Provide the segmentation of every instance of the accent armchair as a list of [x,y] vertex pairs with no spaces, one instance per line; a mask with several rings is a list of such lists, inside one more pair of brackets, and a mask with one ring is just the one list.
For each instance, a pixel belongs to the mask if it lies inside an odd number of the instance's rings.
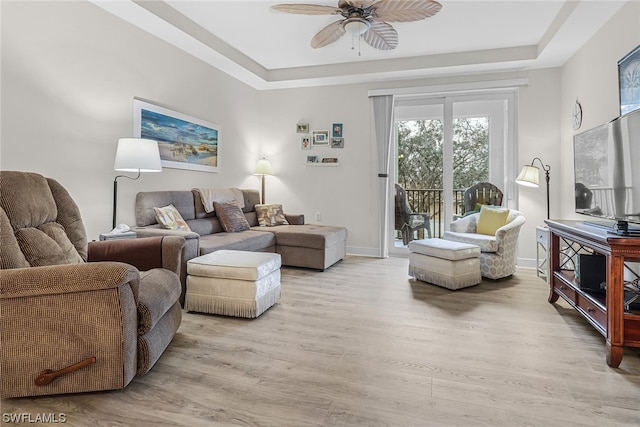
[[516,247],[520,229],[526,220],[520,211],[510,210],[506,220],[506,224],[498,228],[494,235],[479,234],[476,232],[480,213],[475,213],[459,219],[450,224],[450,230],[444,232],[442,239],[473,244],[479,246],[481,251],[480,260],[481,276],[491,279],[498,279],[510,276],[516,271]]
[[2,398],[83,392],[124,388],[135,376],[144,374],[154,365],[171,341],[181,322],[182,311],[178,301],[181,288],[178,276],[184,238],[178,236],[124,240],[113,240],[88,243],[78,207],[65,189],[56,181],[34,173],[0,171],[0,328],[0,361],[1,365],[0,394]]

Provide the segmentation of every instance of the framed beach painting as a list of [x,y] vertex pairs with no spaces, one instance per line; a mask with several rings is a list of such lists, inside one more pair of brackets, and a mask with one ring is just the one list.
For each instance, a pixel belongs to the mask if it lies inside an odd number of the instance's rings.
[[220,172],[219,148],[220,138],[220,127],[212,123],[164,108],[138,99],[134,99],[134,137],[157,140],[163,167],[208,172]]

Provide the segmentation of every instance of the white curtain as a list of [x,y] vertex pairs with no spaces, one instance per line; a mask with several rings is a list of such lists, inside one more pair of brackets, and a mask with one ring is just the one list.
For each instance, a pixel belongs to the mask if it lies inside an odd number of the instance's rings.
[[388,244],[388,225],[389,219],[388,215],[389,191],[389,178],[391,141],[393,126],[393,109],[394,99],[393,95],[385,95],[381,96],[371,96],[373,106],[374,122],[374,127],[378,156],[378,171],[379,185],[380,207],[381,218],[380,219],[380,243],[379,254],[380,258],[387,258],[389,253]]

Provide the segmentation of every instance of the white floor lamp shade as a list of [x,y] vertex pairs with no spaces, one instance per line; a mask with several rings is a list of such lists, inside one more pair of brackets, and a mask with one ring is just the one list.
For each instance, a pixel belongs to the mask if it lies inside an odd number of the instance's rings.
[[126,172],[160,172],[162,169],[158,145],[156,141],[148,139],[130,138],[120,138],[118,143],[114,165],[114,170]]
[[254,171],[254,175],[261,176],[261,203],[265,205],[265,175],[273,175],[273,171],[270,162],[265,158],[261,158],[257,163]]
[[535,157],[530,165],[525,165],[516,179],[515,182],[519,185],[530,187],[539,187],[540,181],[539,177],[540,175],[540,169],[534,165],[536,160],[539,162],[545,172],[546,190],[546,196],[547,218],[548,220],[550,217],[550,199],[549,195],[550,179],[550,166],[543,163],[540,158]]
[[161,172],[162,168],[160,155],[157,141],[148,139],[134,138],[121,138],[118,142],[114,164],[114,170],[124,172],[136,172],[138,175],[134,178],[124,175],[117,175],[114,180],[113,203],[113,216],[112,227],[115,228],[116,224],[117,200],[117,194],[118,178],[122,177],[134,180],[139,178],[141,172]]
[[520,185],[531,187],[539,187],[539,172],[540,172],[538,167],[534,166],[525,165],[516,179],[516,183]]

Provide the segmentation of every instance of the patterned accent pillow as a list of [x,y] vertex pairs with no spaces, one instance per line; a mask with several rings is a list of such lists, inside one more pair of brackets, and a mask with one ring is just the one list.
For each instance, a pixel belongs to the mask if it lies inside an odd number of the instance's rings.
[[254,206],[256,211],[258,221],[260,226],[261,226],[289,225],[284,214],[283,209],[281,204],[258,204]]
[[250,226],[237,200],[231,200],[233,201],[221,202],[213,202],[214,210],[223,228],[227,232],[237,232],[249,230]]
[[153,207],[158,223],[160,224],[165,228],[169,229],[187,231],[192,231],[188,225],[182,217],[178,210],[171,204],[161,208]]

